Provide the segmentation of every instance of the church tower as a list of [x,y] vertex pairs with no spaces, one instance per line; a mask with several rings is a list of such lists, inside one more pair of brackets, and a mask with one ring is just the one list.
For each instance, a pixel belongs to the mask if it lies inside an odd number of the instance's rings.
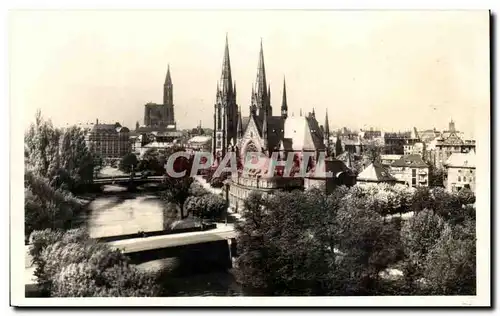
[[261,40],[256,82],[254,87],[252,87],[252,103],[250,108],[251,114],[263,118],[264,116],[264,110],[268,116],[272,116],[272,109],[270,103],[270,88],[271,87],[267,86],[263,51],[262,40]]
[[283,119],[286,119],[288,116],[288,110],[286,92],[286,84],[285,79],[284,77],[283,86],[282,102],[281,109],[281,115]]
[[214,156],[222,158],[229,151],[232,144],[236,144],[238,123],[238,107],[236,103],[236,85],[232,80],[227,33],[222,67],[221,80],[217,83],[216,100],[214,107],[214,131],[213,152]]
[[173,88],[169,65],[168,65],[166,77],[164,85],[163,102],[164,111],[163,116],[163,122],[166,126],[167,125],[175,124],[174,110],[173,97]]

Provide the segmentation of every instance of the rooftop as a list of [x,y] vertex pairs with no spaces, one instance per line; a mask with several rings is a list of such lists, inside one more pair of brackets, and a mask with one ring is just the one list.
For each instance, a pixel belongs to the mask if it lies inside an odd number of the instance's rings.
[[394,182],[397,180],[389,173],[390,172],[377,162],[373,162],[360,173],[357,178],[358,181],[379,182]]
[[468,153],[453,153],[448,159],[445,164],[446,166],[451,167],[462,167],[475,168],[476,157],[475,152],[472,151]]
[[423,161],[423,160],[421,156],[417,154],[410,154],[412,155],[407,155],[403,156],[398,160],[397,160],[390,165],[393,167],[408,167],[425,168],[429,166]]

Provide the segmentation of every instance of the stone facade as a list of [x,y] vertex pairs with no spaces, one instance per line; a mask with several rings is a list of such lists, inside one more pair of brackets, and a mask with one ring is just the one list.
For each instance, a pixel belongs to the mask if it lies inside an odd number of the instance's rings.
[[131,145],[129,133],[129,129],[126,127],[122,127],[119,123],[111,124],[101,124],[97,121],[95,125],[88,132],[86,136],[86,142],[91,151],[100,157],[106,159],[119,159],[131,152]]
[[420,155],[416,154],[402,156],[399,160],[393,162],[390,166],[389,170],[394,177],[400,182],[412,187],[429,186],[429,166],[425,163]]
[[163,94],[163,104],[149,103],[145,104],[144,115],[144,125],[148,127],[165,127],[169,126],[175,128],[176,123],[174,114],[173,93],[173,87],[170,72],[170,68],[168,67],[167,73],[164,85]]
[[448,159],[444,165],[446,169],[445,178],[445,183],[446,189],[450,192],[457,192],[463,188],[470,188],[475,194],[476,186],[475,181],[476,177],[475,152],[470,152],[468,153],[453,153]]

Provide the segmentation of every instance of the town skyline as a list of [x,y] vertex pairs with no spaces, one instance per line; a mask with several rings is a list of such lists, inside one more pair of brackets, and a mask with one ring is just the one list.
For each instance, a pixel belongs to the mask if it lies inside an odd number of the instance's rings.
[[[37,108],[58,126],[99,121],[110,123],[117,121],[130,128],[143,121],[144,103],[161,101],[162,89],[168,64],[171,70],[176,118],[179,128],[193,128],[201,122],[203,127],[212,128],[216,86],[219,79],[226,33],[228,37],[233,77],[237,87],[237,101],[243,115],[248,115],[251,87],[256,75],[259,45],[262,39],[268,81],[271,86],[271,104],[276,115],[281,102],[284,78],[286,78],[289,113],[298,116],[301,108],[304,113],[314,108],[319,122],[323,125],[326,108],[329,114],[331,128],[377,128],[387,131],[405,131],[413,128],[445,130],[452,118],[459,130],[474,137],[474,108],[489,106],[489,53],[488,24],[481,11],[476,14],[447,11],[431,12],[373,12],[353,11],[347,12],[329,11],[300,13],[301,18],[312,22],[307,25],[295,26],[289,24],[298,12],[279,11],[221,12],[182,11],[138,12],[84,12],[72,11],[62,14],[47,12],[16,12],[11,20],[12,32],[17,36],[11,36],[11,104],[23,108],[26,128],[32,120]],[[183,31],[167,32],[158,19],[164,17]],[[188,26],[187,16],[207,26],[202,31]],[[144,23],[132,27],[126,23],[131,17]],[[248,27],[249,20],[257,18],[262,22],[255,27]],[[338,29],[350,30],[350,36],[342,36]],[[104,27],[103,22],[114,20],[113,26]],[[63,105],[72,111],[60,111]],[[65,23],[65,29],[59,29],[60,23]],[[286,25],[286,29],[275,26]]]

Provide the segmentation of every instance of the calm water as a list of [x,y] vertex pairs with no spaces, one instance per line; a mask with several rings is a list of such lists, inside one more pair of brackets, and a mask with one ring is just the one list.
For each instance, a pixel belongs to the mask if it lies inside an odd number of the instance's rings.
[[[171,224],[172,219],[164,216],[164,204],[154,192],[148,192],[128,193],[124,188],[117,186],[106,186],[103,194],[94,198],[88,206],[88,211],[84,219],[89,230],[90,235],[95,238],[136,233],[140,231],[153,231],[162,230]],[[222,269],[214,266],[213,271],[190,271],[174,277],[168,277],[162,285],[170,295],[186,296],[243,295],[241,288],[236,282],[231,270]],[[167,258],[143,263],[138,266],[143,270],[158,271],[172,265],[176,258]]]

